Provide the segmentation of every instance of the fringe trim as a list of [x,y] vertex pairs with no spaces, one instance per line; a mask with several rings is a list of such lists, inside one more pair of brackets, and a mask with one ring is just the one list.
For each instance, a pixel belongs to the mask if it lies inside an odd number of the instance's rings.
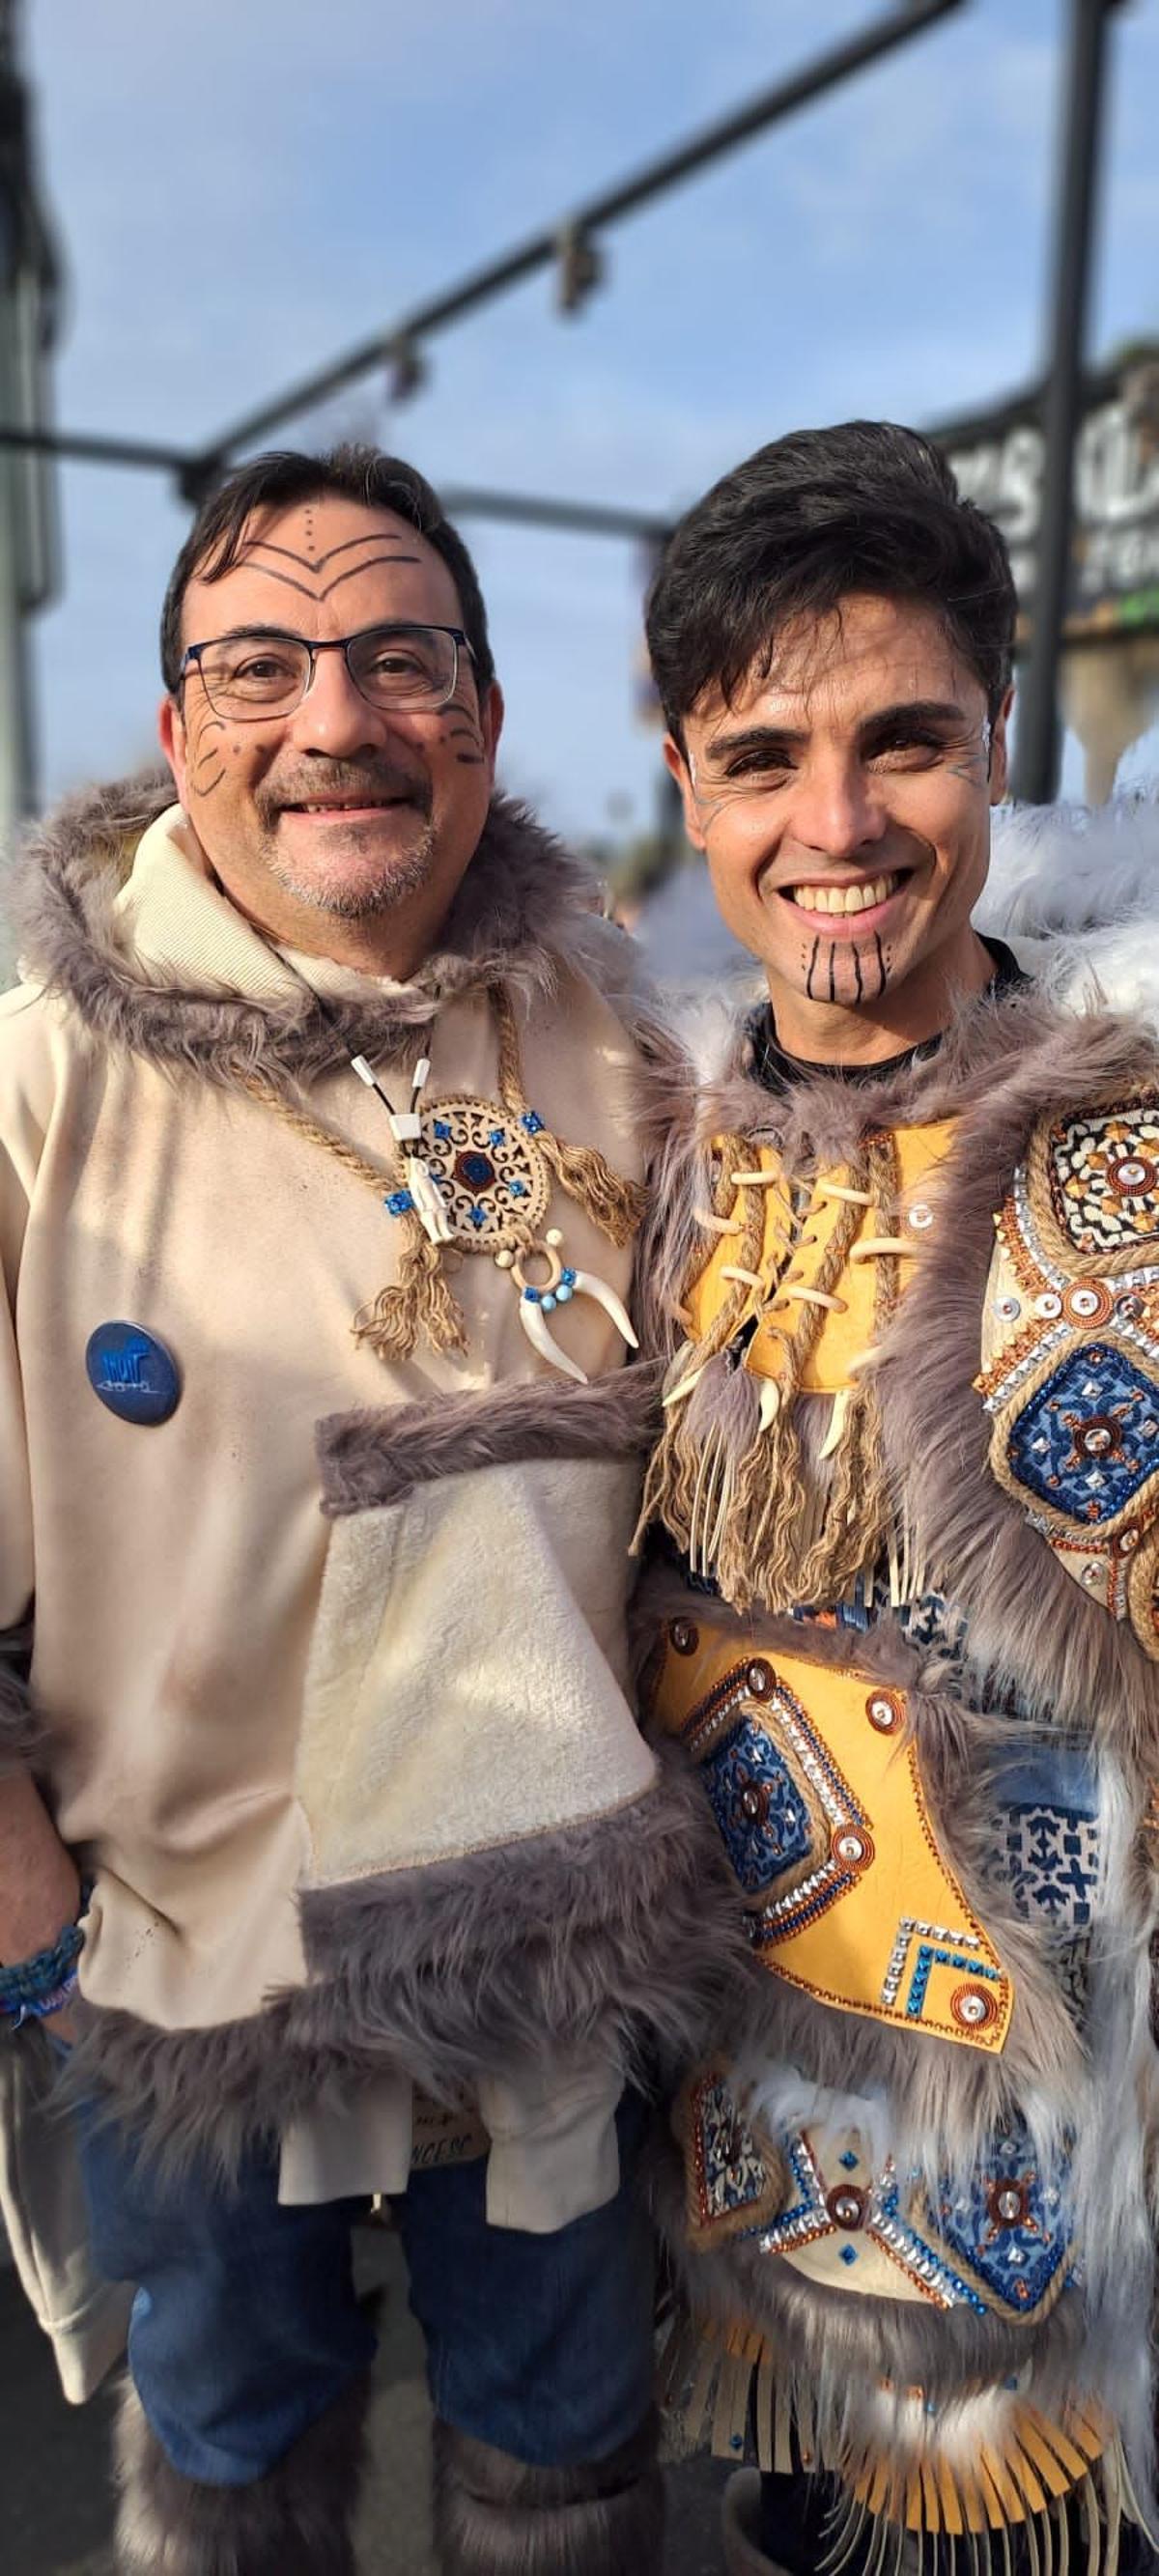
[[968,2464],[939,2450],[932,2418],[930,2435],[906,2457],[833,2421],[810,2388],[778,2373],[776,2348],[756,2333],[679,2317],[661,2353],[658,2398],[662,2412],[675,2417],[681,2452],[710,2444],[713,2454],[736,2463],[746,2455],[768,2474],[827,2474],[839,2482],[832,2543],[819,2569],[836,2576],[856,2550],[862,2576],[885,2576],[892,2544],[892,2565],[899,2568],[903,2535],[967,2541],[973,2574],[992,2561],[991,2536],[1000,2537],[1008,2576],[1010,2528],[1025,2529],[1031,2576],[1067,2576],[1070,2535],[1068,2504],[1079,2509],[1086,2543],[1086,2576],[1116,2576],[1122,2519],[1146,2528],[1119,2437],[1094,2409],[1075,2405],[1062,2425],[1044,2416],[1027,2400],[1015,2398],[1006,2427],[972,2449]]
[[[683,1548],[695,1573],[714,1576],[725,1597],[741,1612],[759,1605],[775,1615],[805,1603],[841,1601],[885,1553],[894,1565],[901,1557],[885,1466],[880,1408],[872,1371],[861,1373],[836,1395],[820,1453],[811,1458],[802,1435],[801,1405],[819,1400],[802,1394],[802,1373],[823,1328],[825,1305],[803,1300],[793,1324],[783,1329],[784,1363],[776,1380],[757,1380],[746,1370],[734,1340],[751,1309],[748,1287],[741,1283],[720,1309],[699,1345],[686,1344],[668,1374],[665,1431],[649,1472],[635,1546],[652,1520],[660,1519]],[[864,1220],[879,1235],[893,1230],[898,1182],[897,1153],[891,1136],[875,1133],[841,1175],[852,1188],[868,1192],[870,1207],[851,1199],[841,1210],[812,1285],[826,1296],[834,1295]],[[737,1188],[733,1176],[752,1156],[752,1144],[732,1135],[721,1140],[721,1169],[712,1213],[726,1217],[737,1194],[744,1208],[737,1268],[755,1274],[764,1250],[764,1190]],[[897,1306],[900,1268],[895,1254],[880,1253],[877,1260],[873,1339],[879,1342]],[[768,1282],[764,1303],[777,1310],[779,1277]],[[704,1264],[699,1252],[685,1298]],[[691,1394],[681,1398],[678,1388],[691,1380]]]
[[421,1336],[433,1351],[467,1353],[468,1337],[465,1315],[442,1270],[442,1247],[431,1242],[414,1219],[404,1218],[408,1233],[400,1256],[398,1281],[384,1287],[357,1312],[352,1327],[355,1342],[368,1345],[383,1362],[411,1357]]

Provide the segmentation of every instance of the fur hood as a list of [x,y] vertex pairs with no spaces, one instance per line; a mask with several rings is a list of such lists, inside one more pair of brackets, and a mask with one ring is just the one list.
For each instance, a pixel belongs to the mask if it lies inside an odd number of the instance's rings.
[[344,1006],[341,995],[328,995],[326,1011],[304,989],[283,1000],[249,998],[163,976],[137,958],[114,909],[144,831],[174,800],[169,774],[150,771],[71,796],[30,834],[18,863],[9,903],[24,977],[74,1010],[101,1043],[128,1048],[172,1069],[184,1068],[221,1083],[243,1079],[259,1067],[269,1075],[308,1081],[343,1060],[355,1046],[385,1060],[413,1050],[414,1032],[430,1025],[443,1002],[500,981],[529,1000],[552,991],[568,971],[587,975],[628,1022],[634,1020],[638,980],[632,944],[600,915],[598,879],[517,803],[498,794],[445,926],[443,941],[412,980]]

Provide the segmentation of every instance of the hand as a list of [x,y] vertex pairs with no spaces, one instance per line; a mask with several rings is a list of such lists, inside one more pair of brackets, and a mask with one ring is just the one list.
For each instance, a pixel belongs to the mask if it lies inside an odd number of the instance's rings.
[[24,1773],[0,1779],[0,1965],[14,1965],[54,1945],[64,1927],[76,1919],[80,1900],[80,1875],[31,1778]]

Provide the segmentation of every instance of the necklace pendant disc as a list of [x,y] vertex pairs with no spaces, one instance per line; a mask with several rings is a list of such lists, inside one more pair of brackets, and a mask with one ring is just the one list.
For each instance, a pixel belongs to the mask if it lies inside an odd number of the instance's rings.
[[497,1102],[473,1096],[461,1096],[428,1104],[423,1110],[421,1150],[424,1169],[436,1192],[449,1232],[437,1239],[453,1243],[460,1251],[494,1256],[501,1248],[516,1251],[539,1232],[550,1202],[552,1175],[547,1159],[521,1120]]

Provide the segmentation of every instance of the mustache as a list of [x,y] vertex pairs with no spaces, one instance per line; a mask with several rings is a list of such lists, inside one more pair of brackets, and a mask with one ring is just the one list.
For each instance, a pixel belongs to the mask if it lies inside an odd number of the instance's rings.
[[314,760],[307,771],[283,774],[270,773],[255,794],[255,805],[262,822],[272,822],[287,807],[321,799],[406,800],[428,819],[434,802],[429,780],[389,759],[349,762]]

